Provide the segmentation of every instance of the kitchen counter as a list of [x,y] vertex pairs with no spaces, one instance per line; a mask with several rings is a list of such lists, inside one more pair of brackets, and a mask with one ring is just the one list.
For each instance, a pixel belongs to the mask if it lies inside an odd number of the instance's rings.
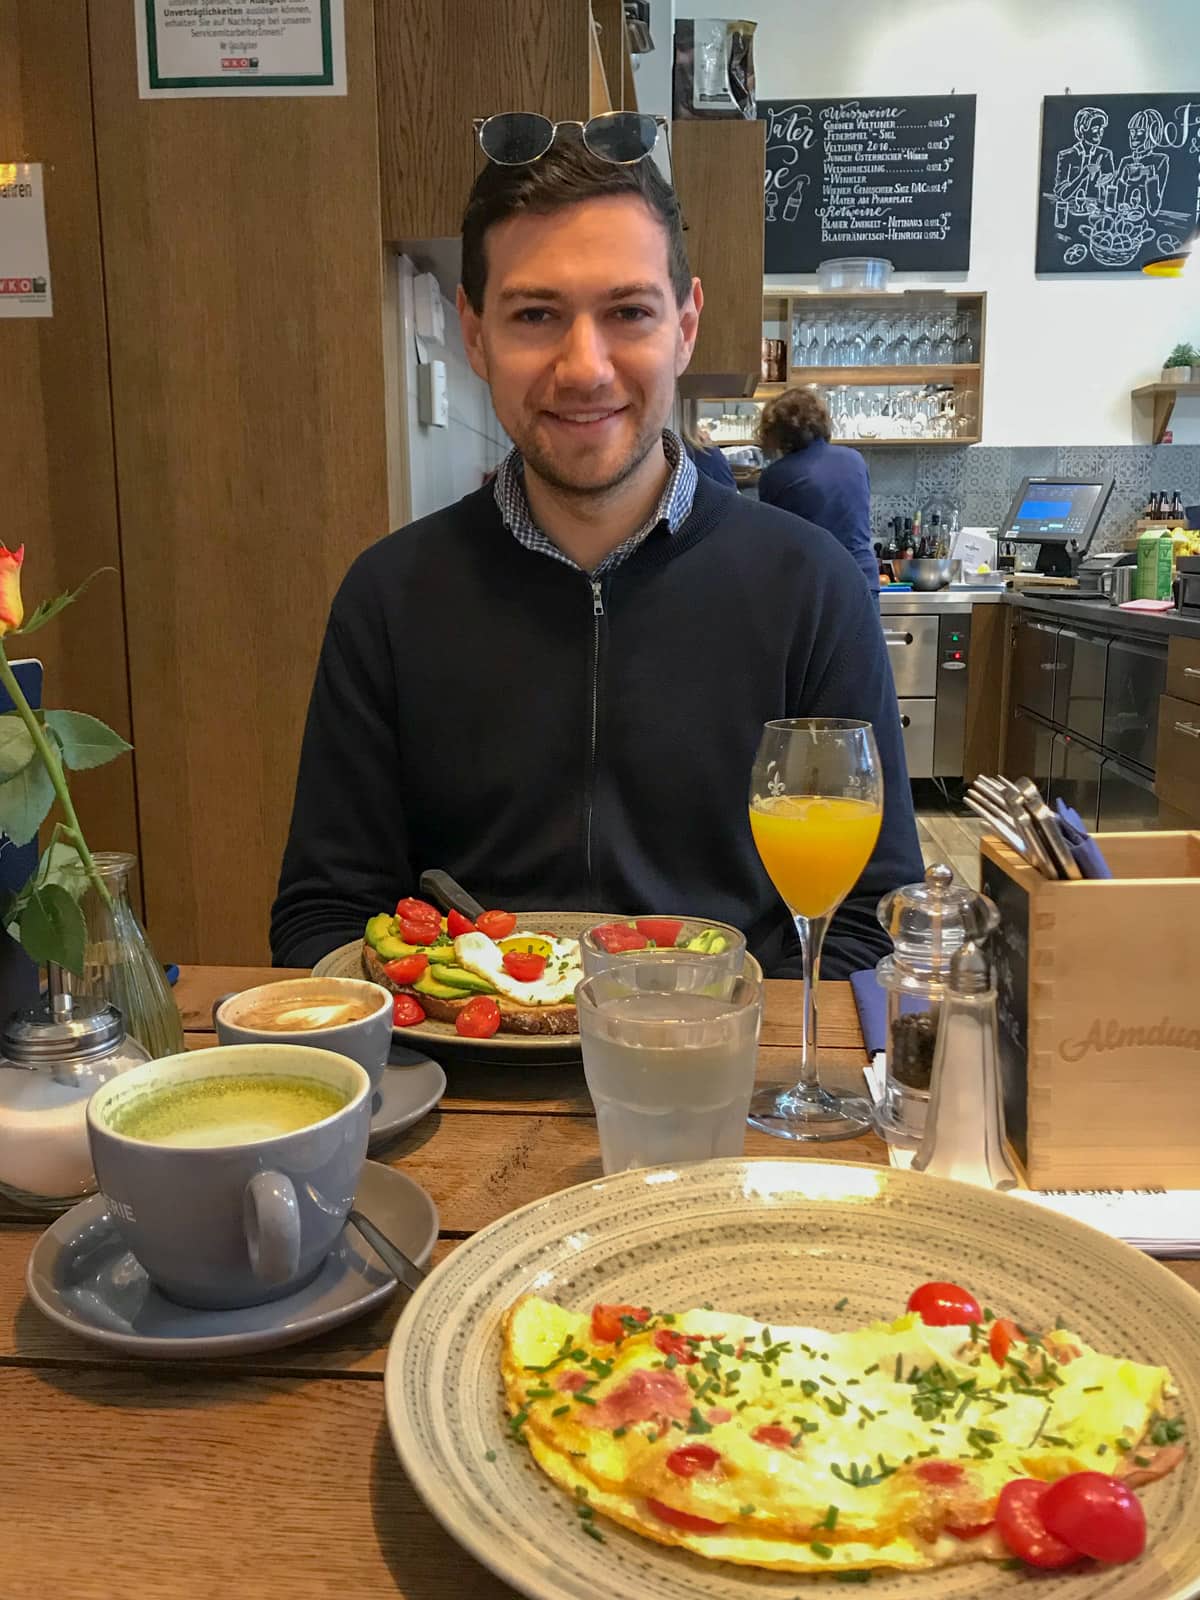
[[1005,597],[1006,591],[1001,587],[952,586],[936,591],[907,591],[893,592],[886,586],[880,591],[879,602],[881,615],[908,615],[933,613],[955,615],[968,615],[976,604],[995,604]]
[[1112,606],[1103,600],[1063,598],[1059,596],[1020,594],[1005,590],[1006,602],[1021,609],[1109,630],[1147,635],[1163,638],[1172,635],[1200,638],[1200,618],[1173,612],[1144,612],[1128,611]]

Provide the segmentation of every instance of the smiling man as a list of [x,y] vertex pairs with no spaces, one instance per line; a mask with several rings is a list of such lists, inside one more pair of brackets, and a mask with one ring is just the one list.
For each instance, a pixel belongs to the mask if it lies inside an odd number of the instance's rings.
[[365,920],[415,890],[421,870],[442,866],[484,903],[506,908],[686,913],[737,924],[770,975],[800,976],[799,948],[788,914],[762,869],[748,829],[748,775],[764,720],[802,715],[864,718],[875,725],[887,785],[884,822],[875,854],[829,930],[823,971],[834,978],[875,962],[887,947],[873,911],[882,892],[922,875],[891,676],[873,598],[853,561],[833,537],[787,513],[747,501],[700,478],[668,423],[676,385],[695,344],[704,295],[689,271],[676,198],[649,160],[620,165],[598,159],[564,129],[543,157],[517,166],[486,166],[465,212],[459,309],[466,348],[515,447],[489,486],[379,542],[355,561],[333,603],[305,731],[292,825],[271,926],[275,961],[306,966],[338,944],[361,937]]

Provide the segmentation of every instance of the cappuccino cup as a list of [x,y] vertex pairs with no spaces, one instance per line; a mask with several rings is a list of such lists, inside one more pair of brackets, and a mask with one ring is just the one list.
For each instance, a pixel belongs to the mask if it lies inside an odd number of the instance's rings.
[[373,1090],[378,1089],[392,1043],[393,997],[382,986],[363,979],[307,977],[281,980],[222,997],[213,1008],[214,1026],[221,1045],[262,1044],[291,1044],[327,1050],[352,1058],[369,1073]]
[[266,1303],[293,1293],[315,1277],[342,1231],[366,1159],[372,1090],[362,1065],[322,1047],[280,1044],[216,1047],[146,1062],[103,1084],[87,1105],[87,1126],[93,1165],[113,1223],[157,1287],[175,1302],[207,1309],[229,1309]]

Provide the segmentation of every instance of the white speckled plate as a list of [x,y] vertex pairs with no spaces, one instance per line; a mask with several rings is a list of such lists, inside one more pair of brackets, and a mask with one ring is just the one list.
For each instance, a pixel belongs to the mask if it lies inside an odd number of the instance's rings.
[[[534,1600],[758,1600],[843,1592],[834,1582],[708,1562],[683,1550],[660,1547],[605,1521],[603,1545],[583,1536],[569,1500],[507,1435],[499,1368],[501,1316],[520,1293],[535,1291],[580,1311],[600,1300],[686,1308],[707,1302],[770,1323],[846,1329],[901,1312],[914,1285],[933,1277],[964,1282],[988,1304],[1031,1327],[1051,1327],[1059,1313],[1096,1348],[1171,1367],[1190,1427],[1200,1425],[1200,1298],[1154,1261],[1084,1226],[1005,1196],[898,1170],[801,1159],[731,1160],[626,1173],[567,1190],[512,1213],[466,1241],[434,1272],[408,1306],[390,1345],[384,1388],[392,1436],[405,1470],[432,1511],[461,1544],[502,1579]],[[982,1600],[1036,1593],[1046,1600],[1189,1600],[1200,1591],[1200,1471],[1193,1451],[1177,1471],[1142,1492],[1150,1533],[1147,1553],[1136,1564],[1038,1577],[983,1562],[907,1575],[877,1573],[865,1591],[879,1600]]]

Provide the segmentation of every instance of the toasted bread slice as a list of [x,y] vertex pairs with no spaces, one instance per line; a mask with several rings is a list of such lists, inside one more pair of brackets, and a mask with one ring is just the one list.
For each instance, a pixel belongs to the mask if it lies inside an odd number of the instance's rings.
[[[571,1035],[578,1032],[578,1019],[575,1004],[571,1002],[549,1006],[526,1006],[500,994],[495,997],[501,1016],[500,1032],[530,1035]],[[365,976],[392,992],[412,994],[419,1002],[429,1018],[453,1024],[457,1015],[475,995],[467,993],[462,1000],[448,1000],[422,993],[409,986],[397,985],[389,979],[375,950],[364,940],[362,948],[362,962]]]

